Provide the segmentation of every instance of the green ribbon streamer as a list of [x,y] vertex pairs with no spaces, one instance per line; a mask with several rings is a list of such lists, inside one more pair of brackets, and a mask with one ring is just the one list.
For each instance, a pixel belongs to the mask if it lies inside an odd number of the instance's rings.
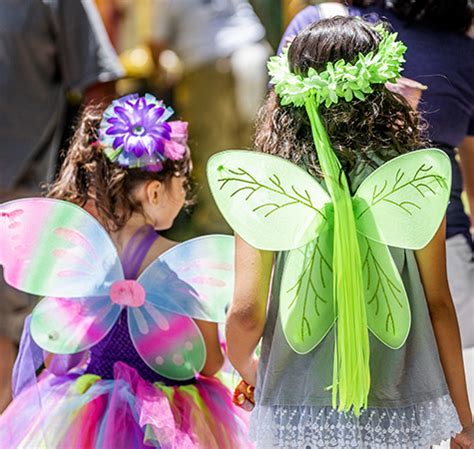
[[360,410],[367,407],[368,394],[370,389],[369,340],[363,285],[363,272],[351,196],[346,176],[332,147],[318,110],[319,98],[312,96],[305,101],[305,107],[310,120],[313,137],[320,165],[334,208],[334,239],[333,262],[335,306],[335,314],[338,318],[335,334],[334,361],[332,393],[333,407],[345,412],[353,410],[356,415],[360,415]]

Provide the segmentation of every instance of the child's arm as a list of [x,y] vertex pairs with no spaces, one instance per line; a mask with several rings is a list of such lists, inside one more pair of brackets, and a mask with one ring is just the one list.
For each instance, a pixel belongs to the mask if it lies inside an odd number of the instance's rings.
[[462,354],[462,348],[456,314],[449,289],[446,268],[445,233],[445,220],[431,242],[424,248],[416,252],[416,257],[429,309],[430,315],[442,365],[450,393],[462,424],[465,429],[472,425],[472,416],[467,391]]
[[224,363],[224,358],[219,340],[218,329],[218,324],[199,320],[195,320],[195,321],[203,336],[206,347],[206,361],[201,373],[202,375],[210,377],[217,373],[222,367]]
[[460,165],[463,177],[464,189],[466,193],[470,211],[471,222],[471,226],[474,227],[474,136],[466,136],[463,141],[459,146],[459,152],[461,164]]
[[45,368],[48,369],[49,369],[50,366],[53,358],[53,354],[46,351],[43,351],[44,363]]
[[256,362],[254,358],[254,352],[259,341],[262,336],[266,317],[266,311],[273,261],[273,253],[257,250],[250,246],[238,236],[236,236],[235,274],[235,288],[233,301],[227,317],[226,326],[227,354],[233,366],[250,385],[256,385]]

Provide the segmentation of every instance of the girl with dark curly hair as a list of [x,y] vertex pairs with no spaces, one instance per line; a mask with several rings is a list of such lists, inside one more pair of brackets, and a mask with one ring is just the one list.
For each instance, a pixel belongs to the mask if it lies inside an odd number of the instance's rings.
[[[0,447],[5,448],[76,448],[99,449],[112,448],[143,449],[152,447],[166,449],[182,448],[237,449],[248,447],[245,415],[232,406],[230,391],[214,376],[224,362],[216,321],[203,314],[186,313],[185,308],[202,293],[198,285],[181,280],[190,273],[205,283],[207,279],[199,274],[199,263],[206,265],[206,242],[229,240],[231,253],[232,238],[224,236],[205,237],[179,245],[159,235],[159,231],[169,229],[185,201],[187,184],[191,169],[190,151],[187,145],[187,123],[167,120],[174,112],[148,93],[143,97],[132,95],[116,100],[104,110],[91,107],[85,109],[59,176],[50,189],[47,199],[37,198],[24,200],[2,210],[1,221],[17,215],[20,227],[32,231],[39,228],[40,246],[45,248],[35,266],[42,266],[41,282],[57,290],[63,282],[66,297],[46,297],[27,320],[15,373],[15,399],[0,418]],[[11,243],[1,241],[2,250],[12,255],[12,264],[5,263],[6,279],[23,261],[10,247]],[[39,278],[35,268],[27,264],[28,276]],[[178,265],[186,264],[181,275],[173,267],[173,258]],[[35,245],[20,239],[14,244]],[[199,252],[193,244],[204,244]],[[10,279],[13,286],[26,288]],[[159,307],[167,296],[165,309]],[[86,288],[87,293],[78,293],[78,289]],[[160,296],[152,301],[153,291]],[[48,309],[42,316],[41,307]],[[189,255],[197,252],[198,259]]]
[[[252,416],[252,429],[258,448],[427,448],[457,434],[454,444],[465,449],[474,442],[474,429],[466,388],[459,331],[446,275],[444,213],[449,194],[449,175],[443,178],[443,204],[436,223],[431,226],[428,209],[409,227],[391,217],[399,207],[409,216],[408,204],[416,208],[417,198],[425,197],[424,191],[407,192],[406,202],[390,202],[385,219],[404,240],[433,225],[431,233],[421,245],[386,244],[401,282],[396,288],[378,254],[374,256],[376,269],[371,270],[372,250],[362,250],[364,243],[356,234],[363,231],[354,223],[361,217],[356,201],[348,201],[371,176],[396,162],[434,151],[449,174],[449,159],[440,150],[411,151],[427,146],[419,117],[402,96],[387,89],[385,82],[396,79],[401,67],[400,52],[386,53],[395,37],[378,24],[377,28],[359,18],[335,17],[310,25],[295,37],[288,50],[269,65],[275,87],[268,96],[257,121],[255,148],[254,159],[276,167],[290,161],[304,169],[298,176],[296,166],[289,182],[290,166],[277,174],[277,168],[269,169],[262,177],[243,160],[231,168],[232,151],[226,152],[216,163],[215,179],[211,176],[213,164],[208,170],[219,206],[239,235],[236,241],[236,282],[234,299],[227,318],[227,345],[229,358],[245,380],[236,393],[236,402],[249,406],[255,385],[255,409]],[[382,332],[401,328],[392,321],[397,292],[405,291],[412,322],[404,340],[390,346],[370,323],[370,310],[382,320]],[[390,176],[395,179],[369,189],[375,205],[385,188],[400,191],[406,171],[393,169]],[[300,215],[299,205],[318,209],[327,228],[312,228]],[[269,238],[277,232],[269,228],[266,234],[251,231],[270,219],[287,247]],[[226,205],[240,197],[241,210],[236,214]],[[325,186],[325,192],[311,190],[315,178]],[[227,198],[222,192],[231,191],[242,177],[242,187]],[[332,207],[322,208],[325,193],[330,193]],[[310,228],[313,243],[299,244]],[[254,349],[263,337],[259,359],[254,356]],[[432,162],[412,170],[432,170]],[[384,242],[382,225],[376,241]],[[302,187],[309,173],[312,180]],[[239,215],[249,218],[239,224]]]
[[[450,201],[447,212],[447,264],[449,284],[457,312],[465,355],[471,401],[474,400],[474,328],[471,323],[474,312],[474,259],[472,233],[472,212],[474,208],[474,39],[466,34],[473,21],[473,4],[467,0],[383,0],[374,2],[368,7],[348,7],[351,14],[361,16],[371,21],[387,20],[408,48],[403,75],[418,83],[418,87],[425,86],[424,90],[410,88],[408,92],[421,99],[416,105],[426,125],[425,137],[447,153],[450,158],[452,167],[452,184]],[[282,40],[281,46],[312,22],[320,20],[316,6],[311,6],[302,11],[289,26]],[[471,212],[471,218],[466,211],[466,202]],[[463,189],[465,193],[465,202],[462,198]]]

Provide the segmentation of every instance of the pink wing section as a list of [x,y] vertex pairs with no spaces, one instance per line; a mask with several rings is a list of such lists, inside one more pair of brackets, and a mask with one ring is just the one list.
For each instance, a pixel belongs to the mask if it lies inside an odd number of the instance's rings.
[[141,308],[128,308],[128,320],[131,337],[135,347],[142,358],[150,367],[161,375],[170,379],[181,380],[191,379],[202,370],[206,359],[206,351],[204,341],[200,330],[192,319],[182,314],[177,314],[161,309],[149,303],[145,303]]
[[63,297],[81,297],[106,295],[114,281],[123,280],[123,273],[119,258],[112,242],[103,227],[90,215],[79,207],[67,202],[43,198],[29,198],[6,203],[0,206],[0,263],[4,268],[5,280],[14,287],[29,293],[42,296]]
[[31,334],[36,343],[46,351],[57,354],[73,354],[90,348],[105,337],[119,317],[122,307],[111,302],[108,296],[103,297],[79,298],[70,299],[49,297],[43,299],[34,309],[31,322]]
[[234,239],[229,236],[213,235],[193,239],[176,246],[161,256],[148,267],[138,280],[146,292],[146,301],[143,306],[128,309],[130,334],[138,353],[151,368],[167,378],[179,380],[191,379],[203,368],[206,358],[206,348],[201,332],[192,318],[215,322],[224,322],[226,309],[232,298],[233,288]]

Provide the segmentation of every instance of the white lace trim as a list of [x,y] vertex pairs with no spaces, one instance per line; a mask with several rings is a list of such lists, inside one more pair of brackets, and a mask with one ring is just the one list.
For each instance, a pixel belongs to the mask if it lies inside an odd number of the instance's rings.
[[342,414],[329,407],[303,406],[257,406],[253,412],[251,422],[251,435],[255,442],[257,449],[289,448],[306,449],[350,448],[369,449],[427,449],[453,436],[461,430],[459,419],[450,397],[446,395],[437,399],[401,408],[370,408],[362,412],[361,416],[357,417],[352,413]]

